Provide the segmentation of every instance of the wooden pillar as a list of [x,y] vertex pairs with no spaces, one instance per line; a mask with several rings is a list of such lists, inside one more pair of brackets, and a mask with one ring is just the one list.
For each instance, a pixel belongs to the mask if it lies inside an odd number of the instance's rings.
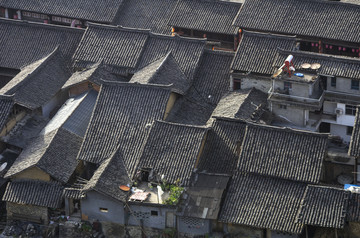
[[318,50],[319,48],[319,53],[323,53],[323,47],[322,42],[320,39],[318,43],[319,43],[319,47]]
[[335,238],[338,238],[338,235],[336,227],[335,230]]

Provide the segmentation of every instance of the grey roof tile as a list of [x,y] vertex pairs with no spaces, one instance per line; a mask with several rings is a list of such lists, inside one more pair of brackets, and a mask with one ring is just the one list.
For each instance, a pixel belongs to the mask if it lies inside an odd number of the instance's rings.
[[139,163],[138,169],[145,168],[152,168],[156,175],[164,175],[167,182],[174,184],[179,179],[182,184],[188,184],[190,179],[191,174],[196,165],[200,152],[201,147],[207,131],[206,127],[199,127],[172,123],[160,121],[155,121],[151,129]]
[[61,87],[66,81],[70,75],[70,70],[66,67],[64,59],[58,47],[55,50],[45,57],[23,68],[19,74],[18,74],[0,90],[0,94],[13,95],[15,103],[23,106],[32,110],[34,110],[44,105],[52,99],[58,91],[60,91]]
[[0,0],[0,5],[1,7],[17,9],[25,11],[30,11],[50,15],[60,16],[69,18],[73,18],[92,21],[108,23],[112,22],[116,15],[120,6],[124,0],[104,0],[100,1],[94,0],[64,0],[60,1],[54,0],[45,0],[41,1],[33,0],[19,0],[15,1],[7,0]]
[[296,216],[304,193],[306,188],[306,184],[297,182],[262,176],[251,174],[244,174],[238,171],[231,181],[219,217],[219,221],[233,224],[244,225],[265,229],[298,234],[302,233],[303,225],[297,223]]
[[139,64],[139,68],[142,68],[158,59],[165,56],[170,52],[178,64],[180,68],[189,79],[191,81],[193,80],[199,63],[200,63],[201,57],[203,53],[206,41],[202,39],[195,39],[178,36],[169,36],[154,34],[150,34],[150,37],[148,41],[144,50],[143,55]]
[[120,25],[125,27],[129,27],[146,29],[150,29],[151,32],[170,35],[171,33],[171,27],[167,23],[172,11],[175,6],[177,2],[176,0],[125,0],[121,9],[118,15],[118,18],[114,20],[113,25]]
[[199,165],[198,167],[200,171],[204,171],[214,173],[232,174],[237,165],[240,151],[240,147],[245,133],[246,123],[240,120],[229,119],[225,118],[216,118],[212,125],[211,129],[208,133],[204,147],[203,152],[200,158]]
[[31,205],[47,207],[54,208],[60,208],[62,200],[63,192],[63,187],[59,183],[55,182],[47,182],[35,180],[16,180],[18,181],[13,181],[8,184],[2,200],[8,202]]
[[348,154],[351,156],[358,157],[360,157],[360,111],[359,107],[357,107],[355,117],[354,125],[350,143],[349,148]]
[[0,58],[0,67],[16,69],[19,69],[24,66],[39,60],[50,53],[58,46],[66,61],[70,60],[78,45],[84,32],[83,29],[74,28],[37,23],[33,23],[14,20],[0,19],[0,53],[7,56]]
[[234,55],[233,53],[207,50],[205,50],[198,69],[195,76],[193,83],[188,92],[184,97],[180,98],[169,115],[166,121],[195,125],[205,125],[222,96],[227,92],[230,84],[230,65]]
[[130,169],[132,173],[141,155],[143,143],[145,142],[148,132],[148,127],[154,120],[163,119],[168,100],[171,92],[168,87],[164,87],[152,85],[144,85],[125,83],[107,82],[102,85],[88,128],[80,151],[78,155],[78,159],[98,164],[108,158],[116,149],[119,146],[120,153],[122,153],[126,167]]
[[95,63],[102,60],[104,65],[110,68],[112,73],[126,75],[135,73],[136,71],[165,56],[170,52],[178,64],[180,68],[189,79],[192,80],[201,57],[205,44],[205,40],[199,39],[193,39],[176,36],[159,35],[152,33],[148,30],[140,29],[126,28],[118,26],[111,26],[96,24],[90,24],[86,31],[80,44],[73,57],[75,67],[80,68],[89,68]]
[[61,127],[81,137],[84,137],[93,109],[95,105],[98,93],[94,90],[91,90],[73,98],[69,98],[62,106],[57,112],[53,118],[47,123],[40,133],[42,134],[46,134]]
[[142,30],[129,28],[125,28],[117,26],[99,25],[101,24],[90,23],[84,34],[84,35],[73,57],[75,67],[88,68],[92,66],[93,64],[102,60],[105,65],[112,67],[112,72],[116,73],[120,70],[128,69],[133,70],[137,67],[138,62],[149,35],[149,30]]
[[311,52],[295,51],[289,51],[278,49],[278,53],[274,61],[274,66],[278,67],[282,65],[289,54],[294,55],[293,62],[295,69],[301,69],[301,65],[304,63],[314,64],[312,63],[318,63],[322,66],[315,72],[322,75],[327,75],[331,76],[342,77],[360,80],[360,59],[355,58],[351,57],[337,56],[315,53]]
[[211,117],[219,117],[236,118],[249,121],[258,121],[267,106],[267,94],[254,88],[249,90],[240,90],[231,92],[227,94],[222,98],[213,112]]
[[129,171],[125,164],[123,160],[123,155],[120,146],[110,157],[101,163],[101,164],[95,172],[92,177],[84,187],[82,192],[86,192],[92,190],[94,190],[100,193],[104,194],[122,202],[126,202],[127,196],[129,192],[122,191],[119,186],[123,185],[127,186],[131,183]]
[[223,34],[233,35],[237,34],[238,27],[231,25],[236,16],[241,6],[241,3],[234,2],[230,2],[211,0],[179,0],[177,3],[169,20],[168,25],[171,26],[202,31]]
[[77,135],[82,138],[84,138],[92,113],[93,109],[94,109],[98,94],[95,90],[92,90],[87,93],[85,97],[80,103],[78,107],[74,110],[70,116],[65,122],[63,125],[63,128]]
[[178,93],[183,95],[190,87],[190,83],[188,79],[184,74],[170,52],[166,56],[159,59],[141,69],[134,74],[130,81],[131,83],[152,84],[171,85],[172,90]]
[[360,222],[360,194],[356,193],[351,193],[349,198],[349,202],[348,207],[347,216],[346,220],[350,222]]
[[272,126],[258,125],[248,123],[240,151],[238,170],[245,172],[251,172],[268,176],[272,176],[299,181],[314,183],[318,183],[321,175],[323,163],[326,153],[328,141],[328,134],[323,134],[311,132],[300,131],[288,128],[281,128]]
[[301,206],[299,211],[298,222],[308,225],[324,227],[340,228],[344,228],[349,196],[350,192],[343,189],[328,187],[320,186],[308,185],[301,203]]
[[273,1],[263,0],[249,0],[244,3],[235,20],[234,25],[251,30],[280,33],[303,36],[352,42],[360,42],[360,6],[349,4],[329,1],[303,0],[277,0]]
[[88,81],[95,84],[100,85],[104,80],[107,81],[122,81],[122,79],[117,78],[117,77],[109,72],[103,64],[102,62],[98,62],[100,63],[96,63],[88,69],[82,70],[84,71],[78,71],[74,72],[71,76],[62,87],[62,89],[66,89],[77,85],[84,82]]
[[231,67],[234,71],[250,72],[262,74],[272,74],[274,71],[273,64],[278,48],[284,48],[282,49],[292,50],[295,46],[296,41],[295,37],[284,36],[252,32],[244,31]]
[[212,174],[200,173],[196,173],[191,181],[191,186],[184,192],[188,195],[182,207],[181,215],[187,217],[193,217],[205,219],[211,219],[216,220],[220,211],[220,207],[223,195],[223,193],[227,186],[230,177],[226,175]]
[[13,96],[4,95],[0,95],[0,131],[3,129],[6,124],[6,123],[11,112],[14,104]]
[[44,135],[40,135],[32,140],[22,152],[8,171],[4,177],[11,177],[29,168],[36,167],[42,170],[58,181],[66,184],[73,173],[78,163],[76,156],[82,143],[82,138],[64,129],[60,128]]

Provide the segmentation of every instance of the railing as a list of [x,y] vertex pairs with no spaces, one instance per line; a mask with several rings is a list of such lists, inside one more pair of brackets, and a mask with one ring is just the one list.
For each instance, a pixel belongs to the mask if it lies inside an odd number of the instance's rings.
[[322,104],[324,100],[324,91],[318,99],[302,97],[298,96],[284,94],[278,93],[272,91],[272,88],[270,88],[270,89],[268,92],[268,100],[271,101],[283,102],[296,104],[300,105],[316,107],[321,108]]

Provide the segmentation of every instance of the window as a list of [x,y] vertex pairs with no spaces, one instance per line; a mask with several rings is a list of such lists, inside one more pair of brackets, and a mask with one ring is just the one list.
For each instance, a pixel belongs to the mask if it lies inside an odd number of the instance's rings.
[[336,77],[331,77],[331,85],[332,87],[336,87]]
[[285,105],[280,104],[279,107],[281,109],[287,109],[287,106]]
[[347,115],[351,115],[355,116],[356,112],[356,106],[348,105],[346,105],[345,108],[345,114]]
[[292,88],[292,84],[289,82],[284,82],[284,90],[291,90]]
[[241,80],[237,79],[234,79],[233,82],[233,90],[236,90],[241,89]]
[[351,80],[351,89],[358,90],[359,90],[359,81],[357,80]]
[[158,211],[153,211],[152,209],[151,214],[151,216],[158,216]]
[[100,208],[102,207],[99,208],[100,212],[107,213],[108,211],[108,209],[106,208]]
[[347,130],[346,134],[351,136],[352,135],[353,127],[349,126],[347,126]]

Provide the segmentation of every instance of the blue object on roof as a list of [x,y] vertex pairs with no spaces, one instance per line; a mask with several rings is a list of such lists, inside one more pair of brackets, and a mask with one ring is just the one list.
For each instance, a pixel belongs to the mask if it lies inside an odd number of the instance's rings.
[[344,189],[347,189],[351,187],[360,187],[360,185],[346,184],[344,185]]
[[305,75],[301,73],[295,73],[294,75],[299,77],[303,77]]

